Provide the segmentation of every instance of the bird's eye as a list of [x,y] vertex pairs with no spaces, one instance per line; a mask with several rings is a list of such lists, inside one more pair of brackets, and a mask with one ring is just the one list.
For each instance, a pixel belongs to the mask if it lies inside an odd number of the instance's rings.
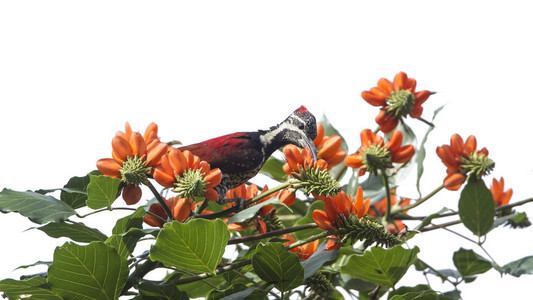
[[301,123],[298,125],[298,127],[300,130],[304,130],[305,128],[305,124]]

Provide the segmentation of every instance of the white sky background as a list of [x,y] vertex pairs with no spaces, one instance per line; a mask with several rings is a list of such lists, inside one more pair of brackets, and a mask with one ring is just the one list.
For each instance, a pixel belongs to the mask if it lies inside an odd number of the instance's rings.
[[[265,129],[281,121],[302,103],[319,118],[324,113],[345,137],[353,153],[360,144],[359,133],[364,128],[375,128],[374,119],[378,111],[360,97],[361,91],[374,87],[381,76],[391,79],[399,70],[418,80],[418,88],[439,92],[425,103],[423,117],[431,119],[434,109],[445,104],[427,144],[426,175],[422,180],[424,194],[440,185],[445,175],[445,168],[434,152],[437,145],[448,144],[452,133],[477,136],[479,147],[487,147],[497,167],[484,181],[489,185],[493,177],[505,176],[506,188],[514,188],[512,203],[532,196],[533,163],[531,158],[532,60],[531,30],[533,22],[524,1],[369,1],[365,3],[301,1],[202,1],[186,2],[164,1],[2,1],[0,5],[0,158],[0,186],[20,191],[61,187],[73,176],[82,176],[94,169],[96,160],[110,156],[112,136],[129,121],[134,129],[143,131],[152,120],[159,125],[162,140],[178,139],[187,144],[232,132]],[[66,240],[50,238],[38,230],[23,231],[35,225],[19,214],[1,214],[0,278],[16,277],[32,271],[11,271],[18,266],[41,260],[51,260],[54,248]],[[502,277],[492,269],[472,283],[460,285],[464,299],[524,299],[530,292],[531,277]],[[420,257],[438,268],[453,267],[452,253],[462,247],[486,256],[476,245],[446,232],[421,234],[409,244],[421,247]],[[500,265],[533,253],[530,241],[533,229],[517,230],[499,228],[489,234],[485,247]],[[442,192],[430,202],[412,211],[413,215],[429,214],[443,207],[456,208],[459,192]],[[96,227],[123,214],[99,214],[83,221]],[[403,196],[417,198],[412,181],[398,192]],[[410,118],[407,122],[422,135],[428,126]],[[414,276],[404,280],[405,285],[424,284],[424,278]],[[518,208],[533,217],[533,205]],[[472,237],[461,225],[453,228]],[[114,222],[101,229],[109,234]],[[440,289],[439,280],[433,277],[431,283]]]

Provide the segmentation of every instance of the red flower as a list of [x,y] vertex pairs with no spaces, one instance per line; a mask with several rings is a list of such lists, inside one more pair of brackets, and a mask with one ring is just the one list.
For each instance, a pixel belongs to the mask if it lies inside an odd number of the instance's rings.
[[404,163],[410,160],[416,152],[412,145],[406,145],[402,146],[403,135],[401,131],[394,131],[391,136],[390,140],[386,143],[382,137],[374,133],[370,129],[366,129],[361,132],[361,146],[356,153],[349,155],[345,160],[346,165],[355,169],[359,169],[358,175],[360,176],[364,175],[367,171],[376,175],[377,171],[392,167],[392,163]]
[[[374,217],[379,217],[385,215],[387,207],[387,199],[386,197],[381,200],[371,205],[371,206],[367,214]],[[388,224],[388,230],[393,233],[397,233],[406,228],[405,224],[400,220],[395,220],[393,224]],[[397,205],[397,196],[395,192],[395,189],[391,189],[391,206]],[[411,199],[407,198],[401,198],[400,202],[398,205],[403,207],[409,205]],[[406,212],[408,211],[403,211]]]
[[444,145],[437,147],[436,151],[438,156],[447,168],[447,175],[444,180],[443,184],[446,189],[455,191],[459,189],[466,180],[468,173],[474,174],[478,178],[489,173],[494,168],[494,163],[488,156],[488,151],[485,147],[477,151],[477,142],[475,137],[470,135],[464,143],[462,137],[457,134],[453,134],[450,140],[450,145]]
[[[163,199],[166,204],[170,209],[172,214],[173,219],[182,222],[188,219],[191,213],[191,210],[193,207],[192,201],[188,199],[184,198],[171,198],[167,199]],[[163,221],[168,219],[167,215],[159,203],[156,203],[151,205],[148,211],[149,212],[160,217],[160,219],[150,214],[146,214],[144,218],[144,222],[151,226],[156,227],[162,228],[165,222]]]
[[324,128],[322,124],[318,123],[317,126],[317,136],[314,141],[316,147],[318,152],[317,154],[319,158],[324,159],[327,163],[328,167],[326,168],[329,170],[343,161],[346,156],[346,152],[340,148],[342,144],[342,139],[339,135],[325,136],[325,132]]
[[308,167],[311,168],[318,168],[321,170],[326,170],[328,166],[327,162],[323,159],[319,159],[315,162],[312,157],[311,152],[308,148],[304,148],[301,152],[296,146],[289,144],[283,148],[283,152],[286,158],[287,163],[283,166],[283,170],[289,175],[294,175],[300,172],[302,168]]
[[380,112],[376,118],[376,122],[380,125],[380,130],[385,133],[392,131],[397,125],[400,119],[409,115],[413,118],[419,118],[423,110],[422,105],[429,97],[432,94],[426,90],[416,92],[416,80],[412,78],[408,78],[405,72],[399,72],[391,83],[388,79],[382,78],[378,81],[377,86],[372,88],[368,91],[363,91],[361,95],[363,99],[373,106],[382,106]]
[[[316,250],[317,249],[319,244],[319,240],[318,239],[303,245],[299,246],[298,246],[288,251],[291,252],[296,253],[301,260],[305,260],[311,256]],[[285,246],[295,243],[295,241],[293,237],[289,234],[282,235],[282,239],[287,239],[290,241],[285,242]]]
[[174,191],[181,197],[190,198],[197,196],[202,196],[209,200],[218,200],[218,194],[213,188],[221,182],[222,174],[218,168],[211,170],[209,163],[201,161],[199,157],[186,150],[182,152],[178,149],[172,148],[169,152],[162,157],[159,165],[155,168],[153,176],[156,181],[163,186],[169,188],[174,187]]
[[490,188],[496,207],[501,207],[499,206],[507,205],[512,197],[513,191],[512,189],[508,189],[507,191],[504,191],[504,180],[502,176],[499,181],[494,178],[493,177],[491,188]]
[[138,132],[132,132],[130,125],[126,122],[126,132],[118,132],[112,140],[112,158],[105,158],[97,161],[97,169],[104,175],[116,178],[120,178],[127,184],[123,191],[122,196],[128,205],[135,204],[140,200],[142,192],[139,186],[147,178],[145,174],[149,174],[153,171],[153,167],[159,164],[161,158],[165,153],[168,146],[164,143],[160,142],[157,136],[157,125],[151,122],[145,133],[144,137]]

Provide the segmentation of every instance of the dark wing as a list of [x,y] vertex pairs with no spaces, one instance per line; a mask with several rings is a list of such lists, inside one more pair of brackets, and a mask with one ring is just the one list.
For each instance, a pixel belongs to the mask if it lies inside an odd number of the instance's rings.
[[263,164],[263,159],[262,146],[258,134],[245,132],[239,132],[215,138],[199,143],[181,147],[179,148],[181,151],[188,150],[210,164],[211,168],[219,168],[224,173],[237,173],[254,169]]

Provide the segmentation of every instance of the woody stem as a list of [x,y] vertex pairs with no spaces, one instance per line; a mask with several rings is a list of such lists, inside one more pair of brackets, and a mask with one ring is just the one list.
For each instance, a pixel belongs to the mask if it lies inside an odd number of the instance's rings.
[[311,224],[307,224],[286,228],[260,234],[248,236],[240,238],[236,238],[228,240],[228,245],[240,243],[248,242],[265,238],[294,232],[308,229],[312,229],[318,227],[316,224],[312,223]]
[[263,192],[259,195],[254,198],[251,199],[246,201],[245,203],[245,207],[254,203],[270,195],[288,187],[291,183],[289,182],[287,182],[277,186],[270,190]]
[[149,180],[145,180],[145,182],[143,182],[150,190],[154,195],[156,199],[159,203],[169,218],[172,220],[173,218],[172,214],[170,209],[163,199],[159,193],[152,184]]
[[308,243],[313,241],[319,239],[323,238],[329,235],[331,235],[331,232],[327,231],[322,232],[322,233],[314,235],[302,240],[296,242],[287,246],[286,248],[289,250]]

